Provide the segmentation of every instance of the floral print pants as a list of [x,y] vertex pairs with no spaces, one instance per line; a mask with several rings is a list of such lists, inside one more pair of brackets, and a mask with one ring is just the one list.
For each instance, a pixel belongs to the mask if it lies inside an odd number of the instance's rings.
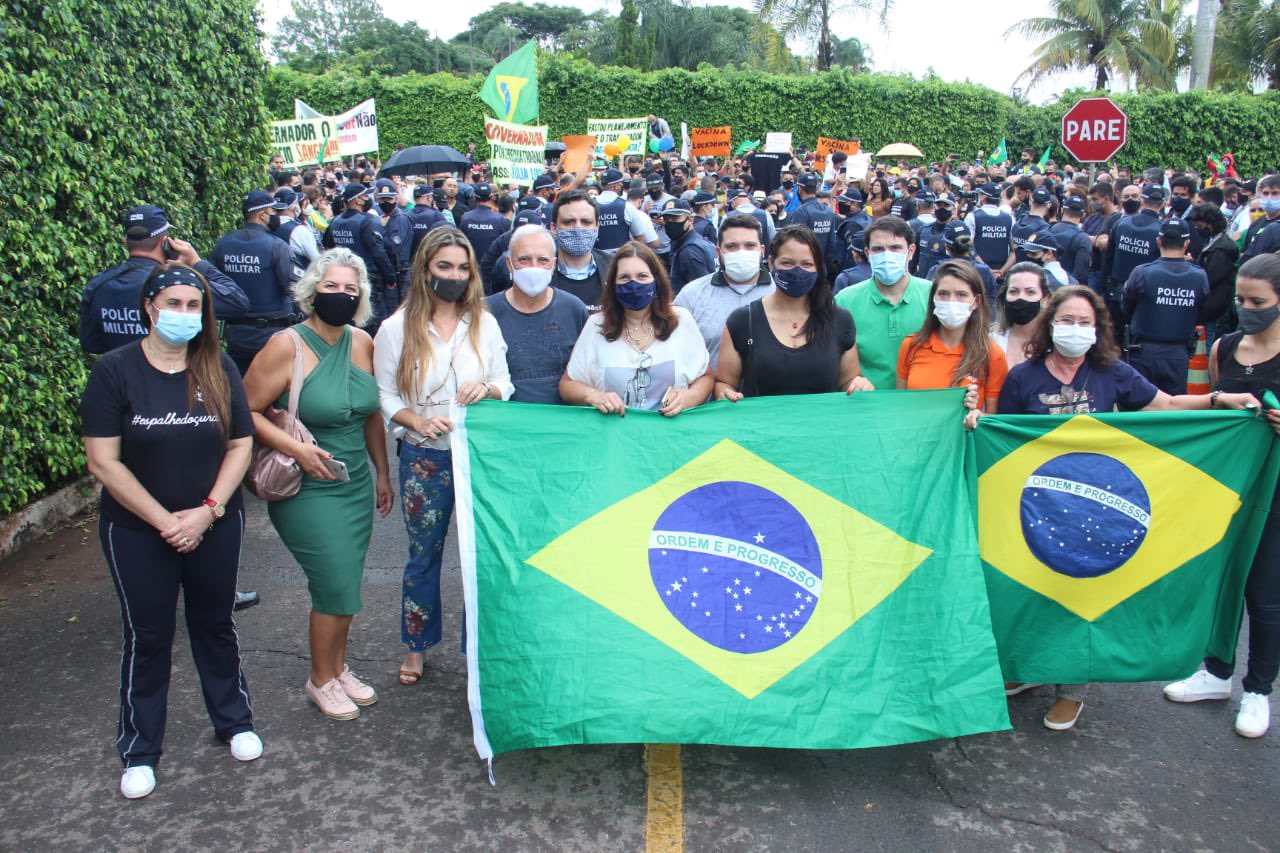
[[444,544],[454,504],[451,451],[415,446],[406,441],[401,445],[399,463],[401,504],[409,542],[409,552],[403,575],[401,640],[411,652],[421,652],[441,641],[442,631],[440,583]]

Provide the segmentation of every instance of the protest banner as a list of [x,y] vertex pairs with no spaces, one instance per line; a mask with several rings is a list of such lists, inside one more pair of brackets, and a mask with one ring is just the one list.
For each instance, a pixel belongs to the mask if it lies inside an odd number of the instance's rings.
[[271,139],[271,154],[282,157],[286,168],[292,169],[339,160],[341,155],[335,125],[331,117],[287,120],[270,122],[269,128]]
[[681,136],[681,143],[680,156],[681,160],[688,160],[690,156],[690,132],[687,122],[680,122]]
[[869,153],[858,153],[849,157],[846,163],[846,180],[849,182],[861,181],[865,179],[871,168],[873,156]]
[[566,147],[561,163],[566,173],[577,173],[586,167],[596,145],[596,139],[589,135],[571,135],[560,138]]
[[691,132],[692,143],[691,148],[692,156],[696,158],[709,157],[727,157],[731,155],[731,126],[719,126],[704,128],[693,128]]
[[547,136],[547,126],[533,126],[514,124],[488,118],[485,122],[485,134],[490,146],[491,153],[490,162],[492,176],[495,183],[531,186],[536,177],[545,172],[545,152]]
[[597,156],[605,156],[605,144],[616,143],[624,136],[629,138],[630,144],[620,153],[625,156],[645,156],[649,121],[645,118],[607,119],[587,119],[587,134],[596,137],[596,146],[595,151]]
[[769,153],[790,153],[792,145],[792,132],[767,132],[764,145],[764,152]]
[[339,154],[344,158],[357,154],[377,151],[379,146],[376,118],[375,99],[367,99],[344,113],[334,116],[326,116],[299,99],[294,98],[295,119],[330,119],[337,129]]
[[825,172],[826,166],[826,160],[829,154],[840,150],[850,156],[860,153],[860,140],[842,140],[818,136],[816,145],[814,167],[816,171]]

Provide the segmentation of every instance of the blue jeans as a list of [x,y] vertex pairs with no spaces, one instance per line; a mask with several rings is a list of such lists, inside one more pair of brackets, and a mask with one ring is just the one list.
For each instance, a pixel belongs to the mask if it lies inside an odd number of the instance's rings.
[[409,543],[409,552],[403,575],[401,637],[410,652],[420,652],[440,642],[442,634],[440,579],[444,544],[454,503],[451,451],[415,446],[406,441],[400,447],[399,469],[401,502]]

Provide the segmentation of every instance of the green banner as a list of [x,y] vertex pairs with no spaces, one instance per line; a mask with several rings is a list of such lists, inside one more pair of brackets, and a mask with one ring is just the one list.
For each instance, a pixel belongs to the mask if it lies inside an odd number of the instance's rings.
[[1241,411],[1057,416],[984,417],[976,433],[977,499],[980,540],[995,633],[1007,679],[1025,682],[1149,681],[1182,678],[1194,672],[1206,652],[1233,661],[1245,580],[1272,501],[1280,462],[1273,433],[1263,420]]
[[639,410],[618,419],[581,407],[486,403],[468,408],[453,436],[454,472],[468,624],[469,696],[480,757],[521,748],[581,743],[674,742],[809,748],[869,747],[1005,729],[1008,724],[965,477],[968,444],[961,423],[961,392],[943,391],[754,399],[703,406],[671,419]]

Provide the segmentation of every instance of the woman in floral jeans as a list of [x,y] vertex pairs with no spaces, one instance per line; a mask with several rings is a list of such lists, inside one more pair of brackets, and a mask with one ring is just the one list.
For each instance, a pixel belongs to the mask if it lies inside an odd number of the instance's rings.
[[401,640],[408,648],[399,674],[401,684],[412,685],[423,676],[425,650],[442,640],[440,580],[443,546],[454,504],[449,433],[454,425],[448,417],[451,404],[470,405],[485,399],[508,399],[513,391],[506,361],[506,346],[497,323],[485,307],[478,265],[470,245],[459,230],[438,227],[429,233],[415,255],[408,297],[399,311],[383,322],[375,340],[374,365],[382,412],[401,441],[399,472],[402,506],[410,545],[403,580]]

